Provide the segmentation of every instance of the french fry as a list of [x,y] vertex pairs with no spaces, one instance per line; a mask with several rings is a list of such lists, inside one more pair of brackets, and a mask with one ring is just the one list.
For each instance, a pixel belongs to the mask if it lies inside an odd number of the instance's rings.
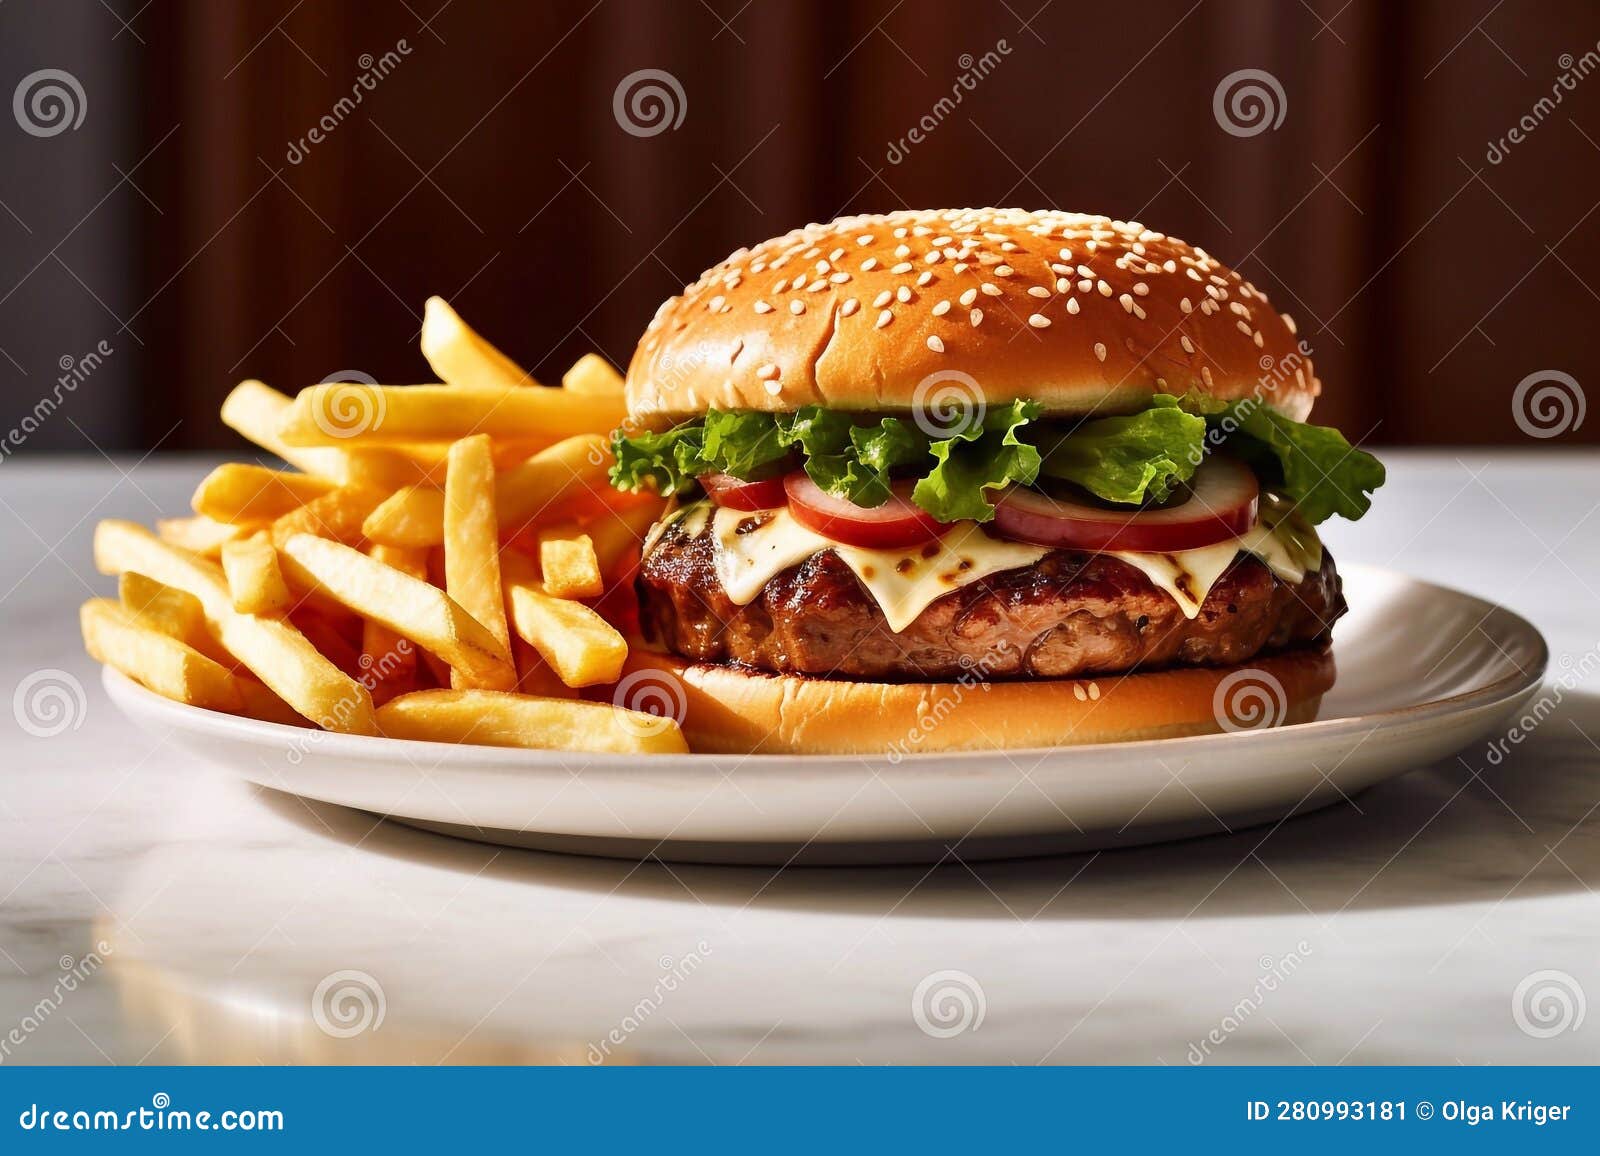
[[571,516],[560,509],[576,499],[603,492],[610,487],[607,476],[612,460],[606,437],[598,433],[566,438],[498,476],[496,483],[496,508],[501,530],[509,532],[539,517]]
[[[496,637],[509,658],[509,639],[499,561],[499,537],[494,508],[496,483],[488,436],[476,435],[461,440],[451,448],[446,482],[443,527],[446,593]],[[516,672],[509,660],[493,682],[482,681],[470,671],[455,670],[452,675],[452,685],[457,689],[512,690],[516,684]]]
[[562,377],[562,387],[571,393],[610,398],[622,396],[624,391],[624,379],[611,364],[598,354],[590,353],[580,358]]
[[443,490],[427,486],[407,486],[395,491],[369,514],[362,524],[362,535],[372,542],[394,547],[424,548],[443,544],[445,496]]
[[299,631],[284,621],[239,614],[233,610],[231,595],[220,567],[204,558],[162,542],[138,525],[109,519],[97,525],[94,540],[95,565],[102,573],[120,574],[131,569],[195,595],[205,609],[208,621],[221,644],[262,682],[299,713],[331,730],[363,734],[376,734],[371,697],[366,688],[348,676],[317,651]]
[[504,692],[442,689],[415,692],[392,700],[377,711],[385,735],[395,738],[583,752],[635,754],[685,754],[688,748],[676,720],[601,703],[573,700],[545,699]]
[[347,543],[360,541],[365,520],[386,497],[382,491],[362,486],[346,486],[331,491],[274,521],[270,528],[271,541],[279,547],[296,534],[307,533]]
[[282,576],[276,550],[265,532],[260,532],[248,538],[224,543],[221,550],[221,561],[235,610],[239,613],[278,616],[286,614],[296,602]]
[[502,389],[535,386],[539,383],[507,356],[468,326],[448,303],[437,295],[426,300],[420,339],[421,352],[442,382],[455,387]]
[[137,616],[112,599],[96,598],[82,604],[80,622],[86,648],[95,660],[110,666],[164,697],[208,709],[237,713],[244,705],[235,674],[176,638],[142,624]]
[[218,557],[222,543],[253,533],[255,527],[249,524],[230,524],[214,521],[208,517],[188,517],[160,519],[156,522],[156,533],[163,542],[213,558]]
[[193,496],[192,505],[197,514],[222,523],[239,523],[274,519],[326,494],[335,487],[333,483],[323,478],[240,463],[229,463],[217,467],[200,484]]
[[315,385],[299,393],[276,432],[285,444],[295,446],[358,446],[416,442],[434,439],[455,440],[478,432],[499,439],[561,438],[609,431],[621,422],[626,412],[623,400],[581,395],[550,388],[507,388],[445,385],[377,386],[340,383]]
[[562,523],[540,530],[538,540],[540,580],[545,593],[553,597],[571,599],[596,598],[604,593],[604,583],[592,539],[573,523]]
[[584,527],[592,542],[601,573],[614,578],[618,572],[634,561],[650,528],[659,518],[665,507],[664,503],[657,501],[619,510],[605,509]]
[[166,634],[198,649],[197,640],[206,636],[205,611],[198,598],[187,591],[165,584],[136,571],[125,571],[118,577],[119,600],[127,611],[142,625]]
[[374,620],[434,654],[480,683],[509,683],[506,672],[512,669],[508,649],[488,630],[442,590],[343,545],[307,534],[296,534],[280,547],[281,563],[286,577],[297,588],[317,590],[365,618]]
[[512,634],[512,653],[518,672],[517,692],[521,694],[543,697],[574,698],[578,696],[578,690],[566,685],[537,651],[519,635]]
[[269,688],[254,679],[241,677],[237,681],[243,705],[238,713],[257,720],[307,728],[311,723]]
[[627,657],[627,643],[619,632],[594,611],[584,604],[547,595],[534,575],[532,562],[521,555],[509,551],[505,557],[506,598],[517,634],[535,648],[565,684],[574,688],[617,681]]

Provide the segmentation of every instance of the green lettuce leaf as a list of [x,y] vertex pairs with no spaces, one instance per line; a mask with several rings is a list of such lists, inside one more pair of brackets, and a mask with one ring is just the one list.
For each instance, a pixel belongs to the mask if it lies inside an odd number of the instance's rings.
[[1135,504],[1165,501],[1176,487],[1188,481],[1204,456],[1205,419],[1182,410],[1175,396],[1155,395],[1151,408],[1137,414],[1093,419],[1081,423],[1047,448],[1040,470],[1046,475],[1072,482],[1106,501]]
[[773,472],[771,468],[790,456],[789,448],[780,431],[776,415],[754,411],[725,411],[711,410],[705,415],[700,456],[707,470],[729,474],[742,480],[756,480]]
[[913,502],[943,523],[966,519],[988,521],[995,514],[985,491],[1012,483],[1032,484],[1038,476],[1042,459],[1037,448],[1021,439],[1019,430],[1042,412],[1038,403],[1018,400],[987,411],[981,424],[977,423],[956,436],[930,443],[929,450],[937,465],[914,485]]
[[693,486],[697,475],[706,472],[701,452],[705,430],[700,422],[687,422],[662,432],[647,432],[630,435],[620,428],[612,433],[611,444],[614,460],[608,475],[613,486],[623,490],[654,489],[663,496],[671,496]]
[[1252,466],[1265,486],[1291,501],[1305,521],[1315,525],[1336,514],[1354,521],[1370,509],[1370,494],[1384,483],[1387,471],[1370,453],[1354,448],[1337,429],[1293,421],[1258,402],[1248,399],[1230,404],[1207,418],[1211,431],[1232,452]]

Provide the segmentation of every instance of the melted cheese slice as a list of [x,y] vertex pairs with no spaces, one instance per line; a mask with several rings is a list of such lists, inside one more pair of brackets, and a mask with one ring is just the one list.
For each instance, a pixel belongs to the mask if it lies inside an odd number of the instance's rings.
[[[713,564],[720,582],[735,605],[747,605],[781,572],[825,550],[832,550],[853,572],[880,607],[891,630],[901,632],[936,599],[990,574],[1032,565],[1051,552],[1049,548],[990,537],[974,522],[954,523],[936,543],[900,549],[876,550],[838,544],[800,525],[786,509],[748,512],[697,504],[677,512],[691,538],[709,530],[713,537]],[[1173,598],[1187,618],[1195,619],[1213,585],[1240,551],[1254,555],[1285,581],[1296,583],[1321,564],[1321,545],[1311,530],[1262,522],[1237,538],[1198,549],[1166,553],[1110,552],[1111,556],[1132,565]]]
[[838,544],[800,525],[786,509],[753,513],[719,508],[712,518],[714,566],[726,592],[735,604],[744,605],[755,599],[771,578],[817,553],[831,549],[849,567],[878,604],[891,630],[900,632],[939,597],[995,572],[1030,566],[1050,552],[1049,548],[991,538],[974,522],[955,523],[937,542],[900,549],[868,549]]

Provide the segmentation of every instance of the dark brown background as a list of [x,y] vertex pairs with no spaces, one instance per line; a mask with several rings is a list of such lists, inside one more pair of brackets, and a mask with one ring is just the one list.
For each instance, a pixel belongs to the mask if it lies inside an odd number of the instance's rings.
[[[1328,391],[1317,417],[1375,443],[1510,443],[1535,446],[1600,441],[1600,417],[1554,441],[1531,441],[1511,420],[1511,392],[1527,374],[1552,369],[1600,382],[1593,341],[1600,299],[1600,69],[1586,78],[1498,165],[1485,154],[1600,38],[1600,10],[1589,2],[1210,0],[1105,5],[1033,0],[837,4],[778,0],[518,4],[432,0],[386,3],[13,0],[0,6],[0,88],[41,67],[66,68],[83,82],[89,106],[81,129],[41,140],[0,122],[0,426],[11,426],[55,380],[58,362],[108,340],[116,352],[23,449],[226,447],[215,406],[236,379],[254,375],[289,390],[349,369],[400,382],[427,378],[414,341],[425,296],[442,293],[474,324],[547,380],[590,348],[623,363],[657,302],[737,246],[838,212],[990,204],[1060,207],[1136,218],[1202,245],[1245,270],[1310,335]],[[644,67],[672,72],[687,95],[682,127],[643,139],[622,131],[611,110],[619,80]],[[1281,127],[1246,138],[1224,133],[1212,111],[1221,78],[1246,67],[1273,73],[1287,95]],[[404,38],[411,54],[300,164],[285,153],[356,81],[364,52],[379,56]],[[899,164],[885,154],[958,80],[964,54],[980,56],[1004,39],[1011,53]]]

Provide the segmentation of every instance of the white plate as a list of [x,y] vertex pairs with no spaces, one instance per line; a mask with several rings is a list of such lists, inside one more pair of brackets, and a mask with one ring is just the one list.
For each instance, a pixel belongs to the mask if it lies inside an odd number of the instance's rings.
[[169,702],[108,669],[104,681],[111,698],[135,721],[253,783],[459,835],[516,845],[635,858],[783,864],[935,861],[949,854],[974,859],[1120,846],[1232,830],[1314,809],[1484,740],[1536,691],[1548,660],[1544,640],[1524,618],[1483,600],[1386,571],[1354,566],[1343,578],[1351,611],[1334,631],[1338,679],[1314,722],[1272,729],[1122,744],[905,757],[688,755],[645,758],[460,746],[331,734],[244,719]]

